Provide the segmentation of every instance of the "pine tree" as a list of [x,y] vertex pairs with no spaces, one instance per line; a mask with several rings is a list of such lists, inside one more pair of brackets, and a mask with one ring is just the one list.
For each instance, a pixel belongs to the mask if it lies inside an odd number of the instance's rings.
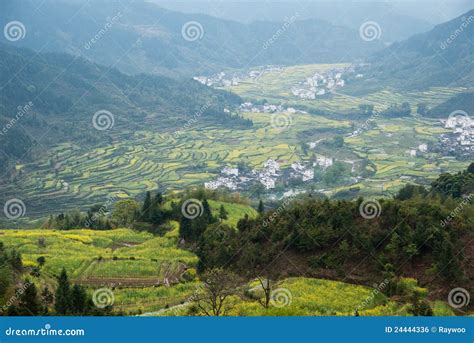
[[64,267],[58,279],[58,286],[56,290],[55,299],[55,309],[58,314],[66,314],[70,311],[72,306],[71,302],[70,285],[67,274]]
[[148,191],[147,190],[141,213],[141,219],[146,222],[150,219],[150,214],[152,202],[151,201],[151,193]]
[[52,304],[54,300],[54,296],[48,287],[44,287],[42,292],[41,294],[41,298],[43,305],[43,306],[48,307]]
[[264,207],[263,201],[261,199],[259,202],[258,209],[258,213],[261,215],[263,215],[265,210]]
[[161,192],[157,192],[157,193],[154,198],[154,203],[158,205],[161,205],[163,202],[164,201],[163,196]]
[[77,314],[75,315],[85,314],[87,303],[87,295],[85,289],[79,285],[75,284],[72,289],[71,294],[71,305],[72,313]]
[[202,203],[203,207],[203,218],[205,218],[207,222],[207,224],[213,223],[215,220],[212,214],[210,206],[207,200],[208,199],[204,199]]
[[192,225],[191,220],[181,215],[180,220],[180,227],[179,231],[180,237],[186,240],[189,240],[192,236]]
[[223,205],[221,205],[220,208],[219,217],[221,220],[225,220],[228,219],[228,213],[225,209]]
[[17,310],[20,316],[36,316],[42,313],[42,308],[40,304],[38,299],[37,290],[35,284],[26,279],[24,287],[24,292],[20,296],[18,305]]

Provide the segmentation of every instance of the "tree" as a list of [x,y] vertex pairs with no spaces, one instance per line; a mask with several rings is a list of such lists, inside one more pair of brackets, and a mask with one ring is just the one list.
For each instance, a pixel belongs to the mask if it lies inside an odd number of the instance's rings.
[[266,277],[259,276],[257,278],[264,293],[264,298],[259,298],[257,299],[260,305],[261,305],[265,308],[268,309],[270,304],[271,298],[272,286],[272,282],[270,278],[268,276]]
[[468,166],[467,171],[467,172],[472,174],[473,172],[474,174],[474,162],[473,162]]
[[43,309],[40,304],[38,299],[37,290],[35,284],[26,279],[23,289],[23,292],[17,291],[20,295],[19,302],[17,308],[18,315],[23,316],[36,316],[41,314]]
[[81,314],[85,314],[87,305],[87,295],[85,289],[79,285],[75,284],[72,289],[71,294],[71,307],[72,313],[79,315]]
[[58,279],[58,286],[56,290],[55,299],[55,309],[58,314],[66,314],[70,311],[72,306],[71,302],[70,293],[70,285],[67,274],[65,269],[63,268],[60,275]]
[[202,278],[203,282],[202,290],[194,295],[193,299],[200,310],[207,316],[217,316],[224,315],[231,308],[226,304],[226,300],[235,292],[239,281],[237,276],[231,272],[228,272],[221,268],[215,268],[205,273]]
[[146,221],[148,221],[150,218],[151,204],[152,206],[151,198],[151,194],[148,190],[146,193],[146,194],[142,209],[141,214],[141,220]]
[[139,211],[140,207],[139,203],[132,199],[125,199],[119,201],[114,204],[114,207],[112,212],[111,217],[114,223],[119,227],[128,227],[134,222],[135,218],[135,214]]
[[157,205],[162,205],[164,200],[163,196],[161,192],[157,192],[157,194],[155,195],[153,203]]
[[427,103],[418,103],[417,106],[417,113],[421,115],[426,115],[428,110],[428,108],[426,104]]
[[206,219],[208,225],[209,224],[215,222],[215,220],[213,216],[212,217],[212,212],[209,204],[206,198],[202,201],[203,209],[203,213],[202,217]]
[[45,257],[43,256],[41,256],[37,258],[37,262],[40,267],[43,267],[46,261]]
[[415,316],[433,316],[433,311],[430,306],[428,302],[424,298],[424,296],[422,292],[415,289],[410,296],[410,301],[411,305],[408,310],[409,312]]
[[263,215],[265,210],[264,205],[262,200],[260,200],[258,206],[258,213],[261,215]]
[[228,213],[225,209],[223,205],[221,205],[220,208],[219,214],[219,218],[222,220],[224,220],[228,219]]
[[48,287],[44,287],[42,292],[41,293],[41,299],[44,307],[46,308],[53,303],[54,299],[54,296]]

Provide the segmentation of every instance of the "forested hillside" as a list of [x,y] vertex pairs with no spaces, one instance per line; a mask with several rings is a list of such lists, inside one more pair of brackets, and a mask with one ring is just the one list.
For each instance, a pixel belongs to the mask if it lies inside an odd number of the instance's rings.
[[360,87],[368,87],[372,85],[380,86],[384,85],[406,90],[421,89],[438,86],[474,86],[474,69],[472,63],[474,51],[472,43],[474,32],[472,21],[474,21],[474,9],[462,15],[445,23],[438,25],[426,33],[417,34],[406,40],[395,43],[383,50],[372,55],[368,60],[371,64],[366,71],[366,79]]
[[[1,157],[3,170],[12,159],[22,160],[33,154],[35,142],[47,147],[51,144],[66,141],[89,145],[110,140],[113,135],[121,135],[121,128],[133,129],[147,126],[159,131],[180,129],[189,120],[197,116],[205,123],[248,127],[252,123],[232,114],[232,110],[242,102],[238,96],[206,87],[193,80],[188,79],[176,80],[158,76],[144,75],[128,76],[116,70],[88,62],[82,58],[64,54],[36,54],[30,50],[14,48],[6,45],[0,45],[0,82],[2,86],[0,94],[0,122],[3,128],[0,132],[0,141],[3,152]],[[98,111],[107,111],[112,114],[113,130],[104,130],[98,135],[93,125],[93,116]]]

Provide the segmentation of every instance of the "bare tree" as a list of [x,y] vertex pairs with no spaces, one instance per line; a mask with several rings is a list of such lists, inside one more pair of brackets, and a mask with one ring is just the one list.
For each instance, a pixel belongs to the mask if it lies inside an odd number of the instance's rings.
[[269,306],[271,298],[272,286],[272,282],[270,278],[268,277],[258,276],[257,279],[259,282],[264,293],[264,298],[258,297],[257,299],[260,304],[265,308],[269,308]]
[[239,283],[239,278],[231,272],[227,272],[221,268],[215,268],[205,273],[202,278],[203,282],[202,288],[194,295],[193,299],[200,310],[208,316],[217,316],[224,315],[230,309],[229,305],[225,303],[229,296],[235,293]]

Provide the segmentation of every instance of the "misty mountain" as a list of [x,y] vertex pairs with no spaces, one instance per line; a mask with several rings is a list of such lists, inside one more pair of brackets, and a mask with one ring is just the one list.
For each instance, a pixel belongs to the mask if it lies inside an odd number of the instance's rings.
[[[9,1],[2,3],[1,25],[13,20],[21,21],[26,26],[26,37],[13,43],[17,46],[23,46],[39,51],[65,52],[84,57],[98,63],[116,67],[126,73],[156,73],[187,76],[218,71],[228,68],[238,68],[269,64],[290,64],[351,62],[384,47],[381,41],[365,42],[359,35],[358,30],[350,29],[321,20],[303,20],[303,14],[296,11],[289,13],[285,22],[260,21],[246,24],[216,18],[200,14],[184,14],[160,8],[155,4],[143,2],[122,3],[115,1],[101,2],[99,7],[96,2],[58,1],[49,1],[39,4],[31,0],[28,7],[24,2]],[[9,42],[2,37],[3,42]]]
[[370,57],[371,66],[366,73],[366,81],[363,81],[361,87],[369,87],[374,84],[389,86],[407,90],[416,89],[422,89],[435,86],[465,86],[470,87],[474,85],[474,71],[472,62],[474,56],[474,52],[472,39],[474,35],[474,9],[465,14],[445,23],[438,25],[428,32],[416,35],[399,43],[394,44]]
[[[267,21],[280,22],[297,8],[300,14],[301,20],[317,19],[325,21],[337,26],[341,25],[356,30],[366,21],[376,21],[382,29],[381,39],[385,42],[391,42],[403,40],[417,33],[424,32],[432,28],[436,24],[447,20],[438,18],[440,14],[435,6],[427,6],[423,3],[405,2],[392,3],[388,2],[334,0],[330,1],[323,1],[305,0],[296,2],[290,1],[246,1],[244,6],[239,1],[216,1],[202,0],[188,1],[152,0],[159,6],[172,10],[187,13],[199,13],[229,20],[233,20],[248,24],[257,21],[263,20]],[[451,7],[458,10],[455,14],[451,14],[451,18],[469,9],[459,0],[460,4]]]

